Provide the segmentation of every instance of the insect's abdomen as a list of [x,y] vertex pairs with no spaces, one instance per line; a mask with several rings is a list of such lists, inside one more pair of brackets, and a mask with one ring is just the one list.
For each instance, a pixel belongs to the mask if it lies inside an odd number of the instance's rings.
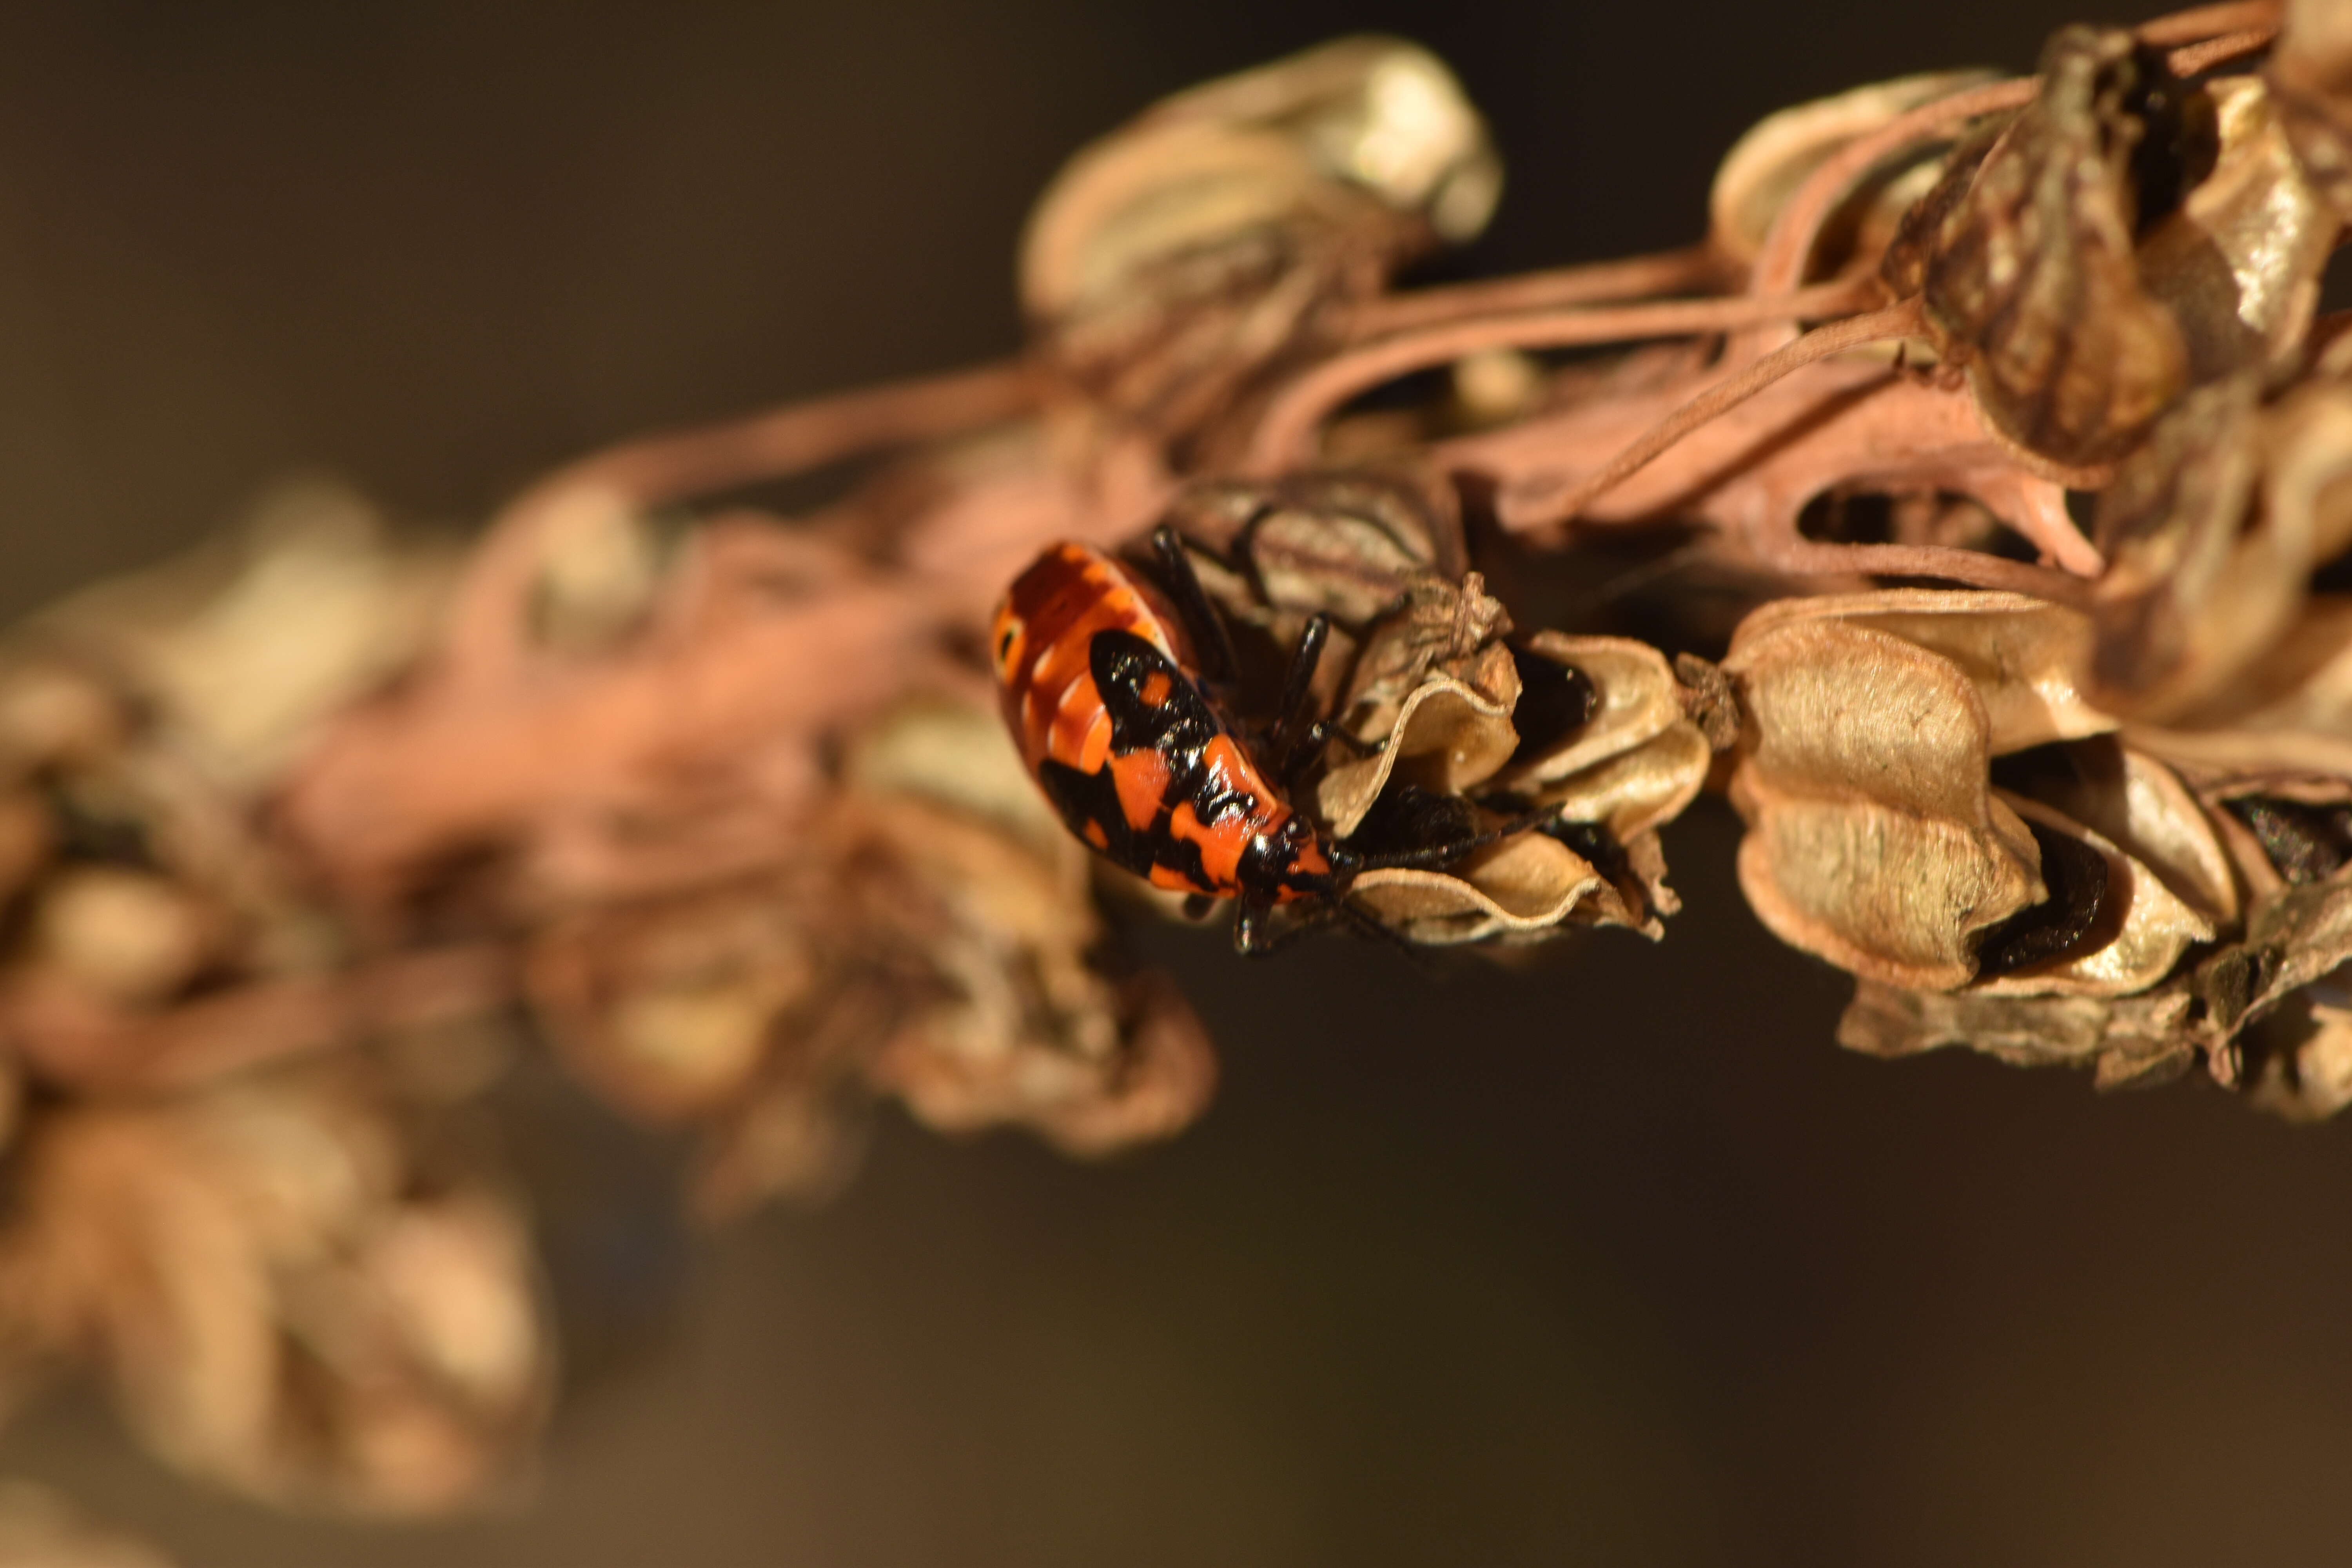
[[1033,773],[1049,760],[1090,774],[1103,768],[1110,753],[1111,722],[1089,667],[1093,637],[1103,630],[1125,632],[1150,644],[1180,668],[1189,663],[1181,635],[1157,595],[1118,562],[1086,545],[1066,542],[1050,547],[1013,585],[994,619],[991,649],[1006,719]]
[[1119,865],[1163,888],[1218,895],[1236,893],[1250,843],[1290,816],[1290,807],[1261,774],[1189,673],[1188,649],[1172,615],[1150,587],[1114,560],[1087,546],[1066,542],[1050,548],[1015,582],[993,623],[991,647],[1006,718],[1029,766],[1074,833]]

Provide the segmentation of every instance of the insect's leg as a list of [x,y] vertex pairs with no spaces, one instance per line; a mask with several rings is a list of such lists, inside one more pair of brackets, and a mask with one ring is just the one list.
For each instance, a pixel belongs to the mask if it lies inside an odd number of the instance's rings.
[[1319,612],[1309,617],[1299,637],[1268,737],[1268,753],[1275,758],[1277,774],[1286,779],[1291,775],[1317,726],[1310,721],[1302,725],[1312,694],[1312,684],[1328,637],[1329,621],[1328,616]]
[[1171,594],[1203,660],[1202,674],[1213,683],[1230,683],[1238,672],[1239,661],[1224,621],[1200,584],[1181,536],[1173,527],[1162,522],[1152,532],[1151,544],[1165,574]]
[[1247,957],[1264,957],[1280,950],[1315,924],[1329,917],[1328,906],[1318,908],[1311,914],[1299,914],[1277,926],[1272,921],[1275,906],[1269,901],[1244,899],[1238,905],[1234,925],[1234,943],[1236,952]]
[[1467,855],[1518,833],[1541,826],[1557,816],[1557,808],[1543,808],[1524,814],[1497,826],[1464,835],[1454,838],[1406,850],[1360,856],[1355,862],[1357,869],[1386,869],[1392,868],[1443,869]]

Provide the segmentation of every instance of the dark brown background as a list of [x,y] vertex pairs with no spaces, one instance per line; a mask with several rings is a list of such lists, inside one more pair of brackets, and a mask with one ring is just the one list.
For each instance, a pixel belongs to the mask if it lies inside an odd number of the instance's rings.
[[[94,1401],[54,1400],[0,1439],[0,1470],[42,1476],[174,1547],[189,1564],[471,1564],[2287,1563],[2344,1560],[2352,1460],[2352,1142],[2273,1124],[2197,1086],[2103,1100],[2080,1081],[1958,1058],[1875,1065],[1829,1044],[1843,982],[1761,937],[1728,877],[1733,825],[1704,807],[1669,840],[1690,909],[1662,949],[1618,935],[1570,944],[1530,969],[1420,975],[1338,942],[1244,967],[1210,933],[1158,934],[1227,1044],[1221,1103],[1192,1136],[1105,1170],[1069,1165],[1011,1136],[950,1145],[887,1119],[861,1182],[824,1212],[767,1214],[684,1262],[651,1194],[658,1163],[585,1110],[533,1090],[520,1152],[540,1178],[579,1354],[535,1500],[509,1516],[402,1531],[286,1521],[187,1488],[129,1452]],[[892,5],[15,3],[0,13],[0,506],[9,609],[201,534],[289,466],[332,468],[413,516],[475,518],[541,465],[634,430],[1001,352],[1013,342],[1009,254],[1028,199],[1066,152],[1160,92],[1351,28],[1391,27],[1438,46],[1492,113],[1513,172],[1502,219],[1470,265],[1505,268],[1678,243],[1698,233],[1711,165],[1739,129],[1780,103],[1915,68],[2032,61],[2056,0],[1907,5],[1285,3]]]

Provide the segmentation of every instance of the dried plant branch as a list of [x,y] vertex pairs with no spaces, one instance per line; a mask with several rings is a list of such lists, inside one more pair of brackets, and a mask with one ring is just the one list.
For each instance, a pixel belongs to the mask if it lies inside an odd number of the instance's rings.
[[[2137,1086],[2189,1071],[2298,1119],[2352,1105],[2352,349],[2315,303],[2352,195],[2352,33],[2315,5],[2231,4],[2054,37],[2033,79],[1914,76],[1772,116],[1726,160],[1702,245],[1507,279],[1395,292],[1400,265],[1485,223],[1500,168],[1476,112],[1432,56],[1361,37],[1180,95],[1080,153],[1044,195],[1024,246],[1022,357],[614,447],[525,490],[465,559],[387,536],[363,502],[312,487],[276,502],[247,541],[60,605],[0,650],[0,1352],[102,1367],[138,1431],[175,1463],[270,1500],[374,1512],[439,1511],[478,1498],[531,1441],[546,1403],[549,1335],[519,1213],[489,1171],[438,1163],[436,1136],[531,1040],[623,1115],[693,1136],[690,1206],[707,1219],[838,1183],[877,1099],[947,1132],[1013,1123],[1083,1156],[1174,1134],[1206,1106],[1215,1058],[1173,986],[1122,960],[1097,898],[1234,900],[1268,943],[1325,924],[1409,946],[1525,943],[1609,927],[1662,939],[1678,908],[1659,830],[1712,786],[1743,816],[1740,885],[1772,931],[1857,977],[1841,1040],[1883,1057],[1954,1045]],[[773,518],[726,493],[856,458],[882,458],[812,518]],[[1551,626],[1518,613],[1534,558],[1601,586]],[[990,602],[1035,572],[1070,624]],[[1621,636],[1629,606],[1665,646]]]

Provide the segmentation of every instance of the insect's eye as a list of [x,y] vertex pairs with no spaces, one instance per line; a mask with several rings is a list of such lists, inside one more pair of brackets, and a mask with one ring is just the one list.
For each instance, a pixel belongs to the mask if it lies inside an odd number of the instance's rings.
[[995,661],[1000,672],[1009,668],[1019,636],[1019,626],[1008,624],[1002,628],[999,634],[995,649]]

